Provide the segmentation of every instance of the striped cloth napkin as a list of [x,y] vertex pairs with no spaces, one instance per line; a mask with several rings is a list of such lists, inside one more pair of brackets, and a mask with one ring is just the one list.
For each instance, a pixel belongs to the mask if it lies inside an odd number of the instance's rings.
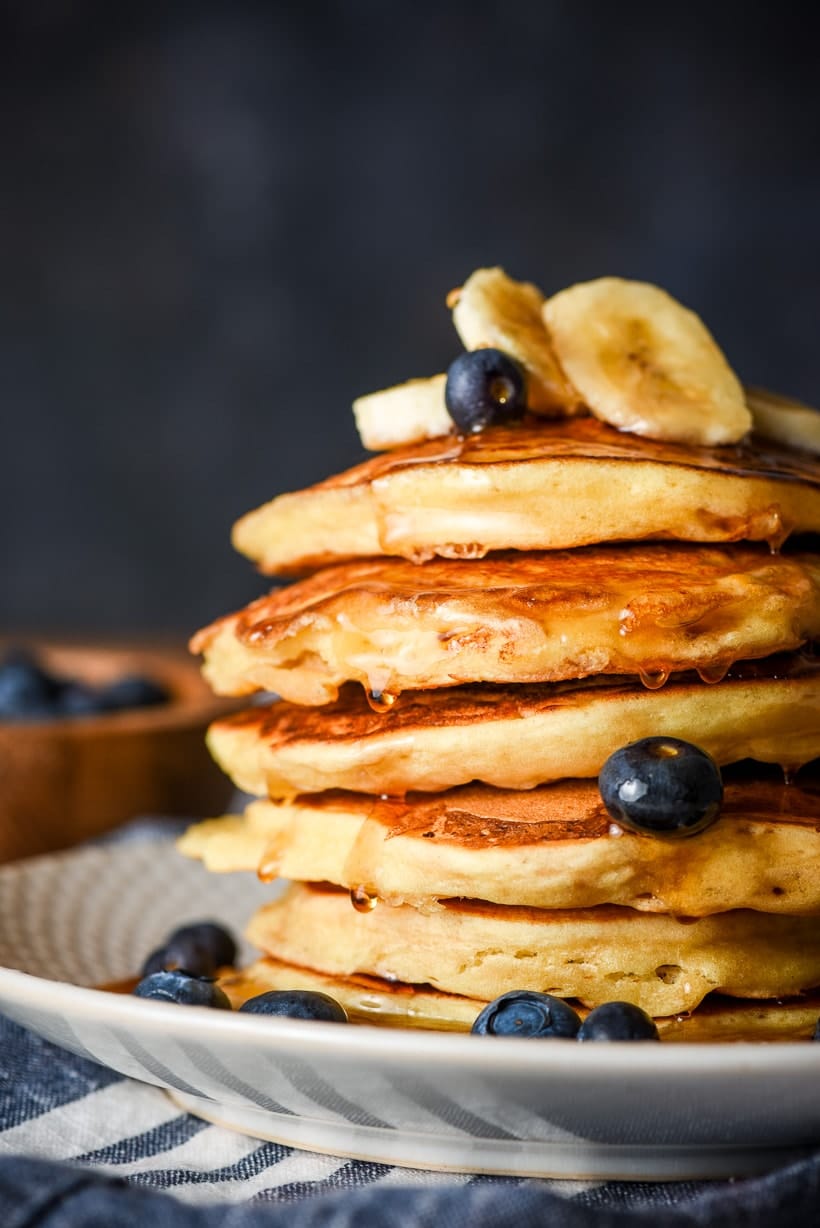
[[765,1178],[707,1185],[525,1180],[430,1173],[321,1155],[247,1138],[179,1112],[159,1088],[140,1084],[62,1050],[0,1016],[0,1225],[4,1228],[110,1228],[147,1224],[154,1228],[278,1228],[490,1228],[500,1224],[507,1228],[600,1228],[635,1225],[668,1228],[679,1225],[732,1226],[816,1225],[820,1220],[820,1157],[804,1160]]

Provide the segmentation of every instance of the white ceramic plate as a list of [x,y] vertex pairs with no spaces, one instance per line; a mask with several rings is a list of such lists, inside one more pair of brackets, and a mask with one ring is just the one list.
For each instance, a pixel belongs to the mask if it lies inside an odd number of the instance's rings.
[[789,1154],[820,1143],[820,1044],[751,1045],[589,1045],[299,1022],[155,1003],[87,987],[128,977],[176,923],[214,916],[240,931],[250,912],[272,892],[249,875],[214,876],[179,856],[168,838],[88,848],[0,867],[0,1010],[48,1039],[133,1077],[165,1087],[185,1108],[226,1125],[292,1145],[397,1164],[465,1171],[594,1178],[684,1178],[747,1174],[785,1161]]

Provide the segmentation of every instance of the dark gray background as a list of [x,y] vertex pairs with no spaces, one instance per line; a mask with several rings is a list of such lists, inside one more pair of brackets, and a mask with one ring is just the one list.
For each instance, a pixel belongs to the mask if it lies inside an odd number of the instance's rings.
[[603,4],[516,0],[501,4],[282,3],[100,4],[24,0],[0,5],[0,367],[2,375],[2,477],[0,481],[0,630],[186,631],[262,591],[264,583],[228,546],[231,520],[275,493],[307,484],[360,458],[349,403],[359,393],[442,369],[459,349],[442,296],[477,265],[498,263],[549,291],[605,272],[655,280],[702,313],[742,377],[815,401],[820,397],[820,211],[818,29],[815,6]]

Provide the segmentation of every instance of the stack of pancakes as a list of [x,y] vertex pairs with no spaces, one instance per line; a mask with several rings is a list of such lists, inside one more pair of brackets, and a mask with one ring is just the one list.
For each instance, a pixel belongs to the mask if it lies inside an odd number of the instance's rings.
[[[216,871],[248,869],[292,884],[251,919],[248,935],[265,957],[222,982],[235,1003],[272,988],[318,988],[334,994],[354,1017],[433,1027],[467,1028],[486,1002],[509,990],[538,989],[589,1007],[611,1000],[632,1001],[655,1017],[668,1037],[808,1036],[820,1011],[809,991],[820,985],[820,790],[807,764],[820,755],[820,677],[810,644],[820,636],[820,559],[810,535],[820,531],[820,464],[810,451],[750,435],[716,446],[647,437],[580,413],[576,396],[558,418],[533,415],[468,436],[442,432],[439,403],[427,431],[414,415],[411,440],[309,490],[278,497],[237,524],[234,542],[269,575],[302,577],[199,632],[192,643],[217,694],[281,696],[215,722],[208,737],[212,753],[240,789],[257,797],[243,814],[199,823],[182,838],[181,849]],[[697,836],[674,840],[628,831],[607,814],[595,780],[607,756],[629,742],[661,734],[704,747],[724,769],[725,798],[718,822]]]

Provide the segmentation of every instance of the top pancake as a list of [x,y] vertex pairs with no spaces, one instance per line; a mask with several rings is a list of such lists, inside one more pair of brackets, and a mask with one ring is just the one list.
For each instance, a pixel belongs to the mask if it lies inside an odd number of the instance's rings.
[[448,436],[381,455],[306,490],[281,496],[243,517],[234,527],[234,545],[268,574],[293,574],[340,560],[381,554],[402,556],[418,561],[435,556],[480,558],[489,551],[559,549],[610,541],[673,540],[704,542],[755,540],[779,546],[792,532],[820,532],[820,459],[766,442],[707,448],[660,442],[620,432],[590,417],[492,428],[470,437]]
[[462,561],[435,559],[422,564],[390,559],[335,566],[261,599],[202,630],[192,639],[192,651],[205,653],[204,672],[217,694],[242,694],[269,689],[298,704],[322,704],[335,699],[343,682],[356,680],[387,707],[402,690],[437,688],[476,682],[511,683],[553,681],[602,675],[640,675],[648,686],[659,686],[674,672],[695,668],[706,681],[717,681],[734,662],[792,650],[820,634],[820,556],[773,556],[761,549],[653,545],[627,548],[592,547],[566,552],[501,554],[485,560]]

